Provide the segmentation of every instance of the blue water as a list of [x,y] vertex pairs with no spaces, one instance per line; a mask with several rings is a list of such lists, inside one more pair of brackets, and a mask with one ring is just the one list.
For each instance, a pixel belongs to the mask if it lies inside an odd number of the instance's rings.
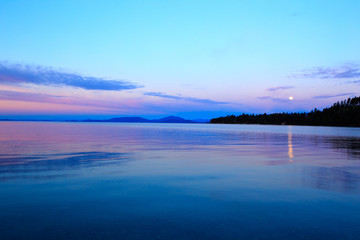
[[36,122],[0,122],[0,239],[225,239],[359,239],[360,233],[360,128],[239,125],[181,124],[74,123]]

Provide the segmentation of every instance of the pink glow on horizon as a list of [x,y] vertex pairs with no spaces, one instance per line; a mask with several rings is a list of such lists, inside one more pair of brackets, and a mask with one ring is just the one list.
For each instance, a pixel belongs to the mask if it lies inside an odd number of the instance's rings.
[[109,111],[109,109],[105,108],[90,106],[67,105],[63,104],[45,103],[36,103],[32,102],[20,101],[0,100],[0,112],[4,114],[8,113],[9,114],[29,114],[60,113],[90,113],[96,111]]

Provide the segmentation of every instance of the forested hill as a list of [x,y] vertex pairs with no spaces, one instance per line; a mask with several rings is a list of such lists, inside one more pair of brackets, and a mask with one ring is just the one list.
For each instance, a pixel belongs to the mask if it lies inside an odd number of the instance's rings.
[[334,104],[330,107],[326,108],[321,111],[315,108],[314,110],[308,113],[282,113],[266,114],[266,113],[257,115],[251,114],[243,114],[238,116],[232,115],[211,119],[211,123],[240,124],[275,124],[298,125],[330,126],[349,126],[360,127],[360,97],[354,97]]

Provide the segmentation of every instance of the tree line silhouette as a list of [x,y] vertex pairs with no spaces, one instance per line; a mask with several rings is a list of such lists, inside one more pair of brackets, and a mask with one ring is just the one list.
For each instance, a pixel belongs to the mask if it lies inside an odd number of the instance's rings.
[[259,115],[251,114],[243,114],[238,116],[232,115],[211,119],[210,123],[237,124],[269,124],[302,125],[325,126],[349,126],[360,127],[360,95],[359,97],[349,98],[345,100],[335,103],[330,108],[326,108],[321,111],[316,108],[310,112],[306,113],[289,113],[257,114]]

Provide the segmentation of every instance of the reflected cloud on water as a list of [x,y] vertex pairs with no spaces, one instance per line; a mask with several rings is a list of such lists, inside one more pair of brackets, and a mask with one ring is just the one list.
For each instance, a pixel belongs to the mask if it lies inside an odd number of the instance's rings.
[[131,157],[130,154],[105,152],[72,152],[74,153],[49,154],[29,156],[14,154],[0,154],[0,181],[19,178],[24,179],[47,179],[70,176],[69,172],[65,174],[60,172],[66,172],[70,170],[77,170],[81,168],[94,168],[102,166],[123,164],[125,162],[130,161]]
[[318,189],[332,191],[336,191],[350,193],[360,193],[360,168],[348,167],[334,167],[310,166],[306,166],[302,168],[301,181],[303,185]]

